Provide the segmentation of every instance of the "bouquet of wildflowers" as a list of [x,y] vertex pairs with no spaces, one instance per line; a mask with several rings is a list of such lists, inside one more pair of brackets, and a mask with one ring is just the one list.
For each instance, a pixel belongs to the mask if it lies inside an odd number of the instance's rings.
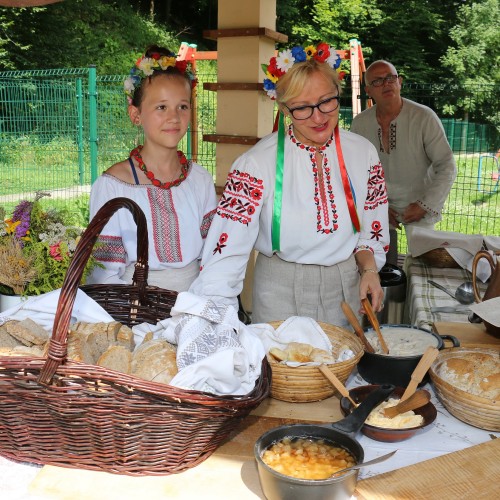
[[[3,225],[0,229],[0,292],[9,295],[36,295],[48,292],[61,287],[70,262],[82,232],[82,228],[66,224],[66,213],[55,209],[43,210],[39,200],[48,193],[37,193],[34,201],[23,200],[15,208],[11,217],[6,218],[5,210],[0,207],[0,216],[3,221]],[[92,256],[87,263],[84,271],[83,282],[97,264]]]

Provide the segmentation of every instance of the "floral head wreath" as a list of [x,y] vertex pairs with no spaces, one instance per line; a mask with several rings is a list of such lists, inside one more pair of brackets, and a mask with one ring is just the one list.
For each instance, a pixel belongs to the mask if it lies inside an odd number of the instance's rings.
[[196,86],[197,80],[192,69],[191,63],[184,60],[177,60],[176,56],[173,52],[168,55],[164,55],[157,53],[152,53],[150,57],[142,56],[136,62],[129,75],[124,82],[124,90],[130,105],[136,89],[140,86],[142,81],[145,77],[153,75],[156,72],[164,72],[171,68],[175,68],[182,74],[186,74],[191,82],[192,89]]
[[341,59],[334,48],[323,42],[316,46],[310,45],[304,48],[300,46],[296,46],[279,52],[278,55],[271,58],[269,64],[262,64],[262,68],[267,77],[263,81],[264,89],[269,97],[274,100],[277,98],[276,90],[276,84],[280,77],[284,75],[295,63],[303,62],[307,60],[314,59],[319,62],[326,63],[335,70],[341,65]]

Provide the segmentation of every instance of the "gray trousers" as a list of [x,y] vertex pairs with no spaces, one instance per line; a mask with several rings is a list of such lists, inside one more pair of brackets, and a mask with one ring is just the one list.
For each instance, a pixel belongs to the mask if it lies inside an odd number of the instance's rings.
[[356,313],[360,307],[359,290],[359,275],[354,255],[345,261],[333,266],[308,265],[286,262],[275,255],[271,257],[267,257],[259,253],[255,264],[253,290],[252,309],[252,323],[260,323],[273,321],[284,320],[292,316],[307,316],[319,321],[339,326],[347,326],[348,322],[341,308],[341,301],[347,302]]

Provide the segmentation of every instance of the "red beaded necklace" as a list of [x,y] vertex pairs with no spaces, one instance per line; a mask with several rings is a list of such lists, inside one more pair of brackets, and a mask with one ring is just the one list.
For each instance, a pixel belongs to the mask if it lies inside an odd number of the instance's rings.
[[143,147],[141,144],[134,149],[130,152],[130,157],[136,160],[140,169],[142,170],[154,186],[164,189],[170,189],[171,187],[179,185],[182,181],[186,179],[189,166],[188,165],[188,161],[182,151],[178,150],[177,153],[178,158],[181,164],[181,173],[179,177],[173,181],[164,183],[155,178],[154,174],[148,170],[144,162],[140,153]]

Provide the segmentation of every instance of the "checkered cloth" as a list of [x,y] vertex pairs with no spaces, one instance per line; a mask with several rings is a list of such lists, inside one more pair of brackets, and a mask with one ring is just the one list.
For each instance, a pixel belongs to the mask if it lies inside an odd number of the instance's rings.
[[[459,304],[458,302],[441,290],[429,284],[428,279],[437,282],[454,293],[458,286],[464,282],[472,280],[472,275],[468,270],[460,268],[437,268],[428,266],[418,259],[407,255],[404,266],[407,277],[407,295],[405,309],[405,322],[413,325],[431,330],[434,322],[468,322],[469,311],[467,307]],[[458,307],[462,311],[449,313],[441,312],[432,313],[430,308],[444,306]],[[487,285],[478,281],[480,293],[483,294],[486,289]]]

